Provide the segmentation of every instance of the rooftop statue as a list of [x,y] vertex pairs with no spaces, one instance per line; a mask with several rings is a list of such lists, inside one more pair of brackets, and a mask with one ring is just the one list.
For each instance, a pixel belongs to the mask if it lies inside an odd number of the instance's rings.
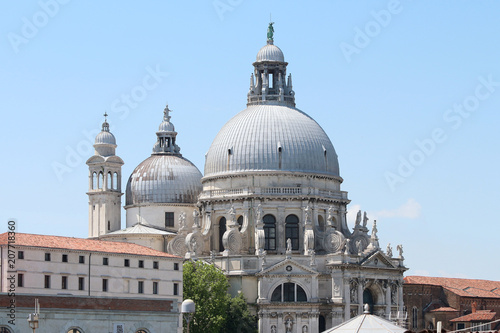
[[273,26],[274,22],[270,22],[268,27],[267,34],[267,40],[271,42],[273,42],[273,38],[274,30]]

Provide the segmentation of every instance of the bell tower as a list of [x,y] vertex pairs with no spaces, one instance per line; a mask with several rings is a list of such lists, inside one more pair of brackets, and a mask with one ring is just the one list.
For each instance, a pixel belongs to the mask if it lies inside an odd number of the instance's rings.
[[89,166],[89,190],[87,193],[89,197],[89,237],[92,238],[121,229],[121,197],[123,194],[121,190],[121,168],[124,163],[122,159],[115,155],[116,143],[115,137],[109,130],[109,125],[106,118],[108,114],[104,113],[105,118],[101,132],[96,136],[94,146],[95,150],[95,154],[87,160],[86,164]]

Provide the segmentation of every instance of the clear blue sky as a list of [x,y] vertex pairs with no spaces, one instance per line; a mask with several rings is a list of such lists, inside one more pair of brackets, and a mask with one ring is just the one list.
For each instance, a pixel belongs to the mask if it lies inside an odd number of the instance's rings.
[[[86,237],[88,232],[87,167],[84,162],[92,153],[87,133],[93,137],[101,125],[105,110],[118,144],[117,154],[124,160],[122,188],[134,167],[150,155],[165,104],[169,102],[182,153],[203,172],[204,155],[221,126],[244,107],[255,54],[265,44],[270,12],[275,23],[275,42],[283,51],[293,80],[297,106],[315,119],[326,131],[338,152],[344,190],[350,194],[350,217],[359,209],[366,210],[371,221],[377,219],[381,246],[403,244],[409,274],[499,280],[498,254],[500,183],[498,164],[500,93],[500,3],[495,1],[320,1],[308,2],[216,0],[200,1],[117,1],[95,2],[43,0],[4,2],[0,14],[0,82],[2,173],[0,220],[6,230],[8,218],[16,218],[20,232]],[[127,103],[126,96],[136,96]]]

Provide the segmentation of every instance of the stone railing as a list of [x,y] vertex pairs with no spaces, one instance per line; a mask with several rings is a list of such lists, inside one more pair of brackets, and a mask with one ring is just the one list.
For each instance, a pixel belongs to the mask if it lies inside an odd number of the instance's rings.
[[273,196],[300,196],[298,195],[316,196],[336,199],[347,200],[347,192],[341,191],[322,190],[317,188],[309,187],[256,187],[254,188],[224,189],[203,191],[200,196],[200,199],[220,198],[229,197],[260,195]]

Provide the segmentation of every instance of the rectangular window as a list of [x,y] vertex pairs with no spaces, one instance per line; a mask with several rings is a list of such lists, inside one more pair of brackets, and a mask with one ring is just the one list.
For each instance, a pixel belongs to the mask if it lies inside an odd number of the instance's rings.
[[461,330],[465,328],[465,324],[463,323],[457,323],[457,330]]
[[68,262],[68,255],[67,254],[63,254],[62,257],[62,262]]
[[102,282],[102,290],[103,292],[107,292],[108,290],[108,279],[103,279]]
[[103,260],[103,265],[108,265],[109,263],[109,261],[107,257],[104,257]]
[[45,261],[51,261],[51,254],[49,253],[45,253]]
[[50,288],[50,277],[51,279],[50,275],[45,275],[44,278],[44,288]]
[[153,261],[153,269],[159,269],[159,262],[157,261]]
[[129,259],[124,259],[124,265],[125,267],[129,267],[130,266],[130,262]]
[[173,286],[173,295],[178,295],[179,289],[178,291],[179,287],[178,283],[174,283]]
[[139,260],[138,265],[139,268],[144,268],[144,260]]
[[18,259],[24,259],[24,251],[18,251]]
[[62,276],[61,285],[61,289],[68,289],[68,277],[66,276]]
[[153,294],[158,294],[158,282],[153,282]]
[[81,255],[79,257],[79,263],[84,264],[85,262],[85,256]]
[[174,213],[172,212],[165,212],[165,227],[174,227]]
[[84,285],[85,281],[84,277],[79,277],[78,280],[78,289],[81,290],[85,290]]
[[17,280],[18,284],[17,282],[18,287],[23,287],[24,285],[24,276],[23,274],[19,274],[18,273]]
[[174,263],[174,270],[178,271],[179,269],[179,264],[178,263]]
[[138,293],[142,294],[143,292],[144,294],[144,281],[138,281]]

